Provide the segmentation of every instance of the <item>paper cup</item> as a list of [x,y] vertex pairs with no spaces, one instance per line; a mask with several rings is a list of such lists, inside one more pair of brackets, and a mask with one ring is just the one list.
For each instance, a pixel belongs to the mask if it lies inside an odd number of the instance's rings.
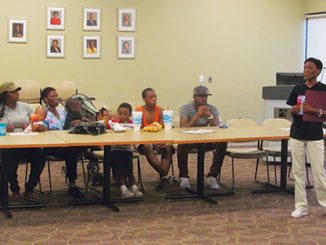
[[6,134],[6,125],[7,127],[6,123],[0,123],[0,136],[5,136]]
[[139,131],[140,129],[140,128],[142,121],[142,112],[140,111],[134,111],[132,112],[132,116],[134,127],[134,131]]
[[173,112],[172,110],[165,110],[163,111],[163,115],[164,125],[166,130],[170,130],[172,128]]

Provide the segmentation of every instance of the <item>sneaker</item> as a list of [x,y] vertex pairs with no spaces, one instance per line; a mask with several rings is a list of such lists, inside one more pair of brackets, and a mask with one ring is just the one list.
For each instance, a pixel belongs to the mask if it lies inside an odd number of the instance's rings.
[[124,199],[129,198],[133,198],[134,197],[134,193],[133,193],[127,189],[127,190],[122,191],[122,193],[121,197]]
[[25,191],[24,198],[25,200],[29,202],[32,202],[36,200],[36,198],[33,192],[34,191],[27,191],[26,193]]
[[82,192],[81,191],[77,186],[72,186],[68,188],[68,195],[75,198],[82,198],[84,197],[84,193]]
[[299,217],[307,215],[309,213],[307,211],[299,210],[301,209],[297,209],[291,213],[291,216],[296,218],[300,218]]
[[21,195],[19,191],[15,192],[13,192],[12,199],[15,201],[19,199],[20,199]]
[[135,198],[142,198],[143,197],[143,193],[137,189],[135,192],[133,192]]
[[164,189],[169,186],[169,178],[167,177],[162,177],[159,182],[156,186],[155,189],[158,191],[160,191]]
[[213,177],[214,176],[209,176],[207,179],[207,183],[209,188],[212,189],[219,189],[219,186],[217,182],[217,178]]
[[184,177],[180,177],[180,188],[184,190],[187,188],[191,189],[189,188],[191,188],[189,180],[189,178]]

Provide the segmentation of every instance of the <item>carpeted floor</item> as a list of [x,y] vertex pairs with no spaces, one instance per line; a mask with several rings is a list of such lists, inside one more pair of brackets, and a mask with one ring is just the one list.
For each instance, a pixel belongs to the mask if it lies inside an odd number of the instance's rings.
[[[9,220],[0,215],[0,244],[89,244],[135,245],[142,244],[146,245],[205,244],[260,244],[326,244],[326,210],[318,206],[313,189],[307,192],[310,206],[308,216],[298,219],[292,218],[290,214],[294,208],[294,196],[286,193],[277,193],[254,195],[250,193],[253,188],[261,188],[261,186],[253,183],[255,160],[236,160],[236,181],[235,196],[213,197],[219,203],[215,206],[200,200],[193,199],[166,201],[164,197],[166,193],[176,192],[179,188],[171,188],[158,193],[154,188],[158,177],[143,157],[141,163],[145,189],[143,202],[135,203],[119,203],[115,204],[121,209],[119,213],[112,212],[109,208],[100,205],[84,206],[66,206],[70,199],[66,196],[66,187],[61,171],[62,163],[51,163],[53,191],[51,195],[46,194],[39,198],[45,202],[46,207],[41,209],[18,209],[12,210],[14,218]],[[230,159],[226,158],[224,165],[221,181],[228,186],[231,182],[231,168]],[[196,167],[196,155],[191,155],[189,164],[191,171],[191,184],[195,187]],[[42,175],[42,185],[43,191],[47,192],[49,188],[46,166]],[[263,162],[259,170],[259,180],[266,180],[266,168]],[[19,169],[20,184],[24,181],[25,166],[21,165]],[[80,166],[78,184],[83,188],[83,178]],[[113,187],[113,195],[118,198],[120,194],[118,187]],[[93,190],[86,193],[88,200],[95,197]],[[211,161],[211,155],[207,153],[207,162],[205,168],[208,169]],[[176,160],[174,157],[175,174],[178,175]],[[293,186],[293,181],[289,180],[289,184]]]

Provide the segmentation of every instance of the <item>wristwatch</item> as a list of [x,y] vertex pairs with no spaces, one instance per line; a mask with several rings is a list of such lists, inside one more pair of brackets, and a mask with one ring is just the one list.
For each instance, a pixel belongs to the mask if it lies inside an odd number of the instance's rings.
[[317,110],[319,111],[318,117],[320,117],[320,119],[323,115],[323,110],[321,109]]
[[214,117],[212,113],[211,116],[208,117],[208,120],[213,119],[213,118]]

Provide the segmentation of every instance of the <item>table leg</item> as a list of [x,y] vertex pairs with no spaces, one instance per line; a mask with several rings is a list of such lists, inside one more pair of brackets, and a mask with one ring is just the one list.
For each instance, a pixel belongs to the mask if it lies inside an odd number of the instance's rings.
[[197,191],[191,190],[193,189],[186,188],[186,191],[190,193],[188,194],[187,194],[166,195],[165,199],[176,199],[195,198],[199,198],[208,202],[215,205],[218,203],[216,201],[204,195],[204,169],[205,149],[205,144],[198,144],[197,163]]

